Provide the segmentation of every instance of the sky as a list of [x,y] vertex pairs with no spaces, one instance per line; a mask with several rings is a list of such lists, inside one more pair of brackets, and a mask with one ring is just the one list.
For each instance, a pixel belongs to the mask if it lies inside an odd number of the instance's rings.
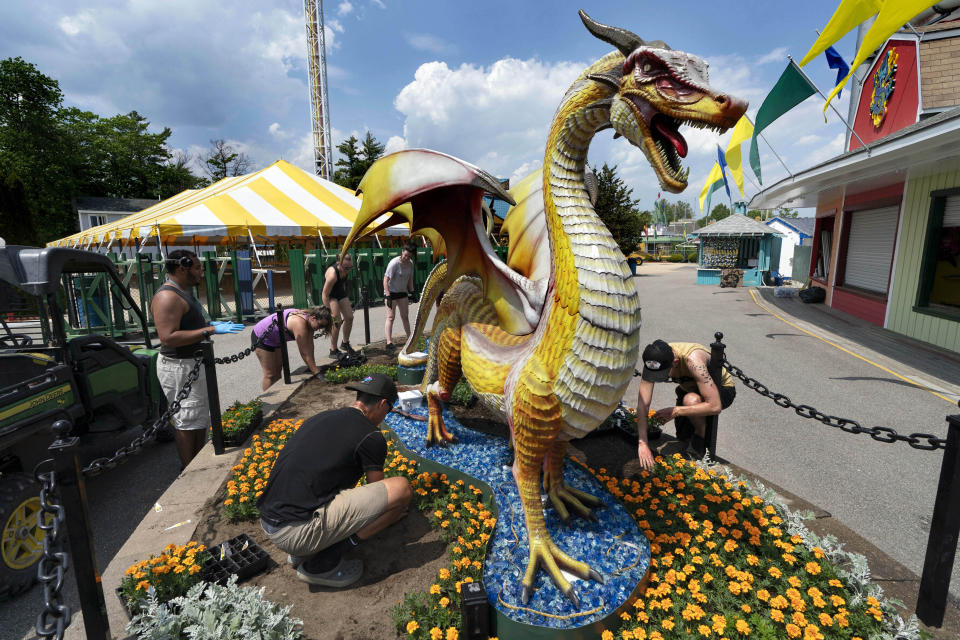
[[[645,40],[659,40],[708,61],[711,86],[749,101],[751,119],[787,64],[787,55],[801,59],[836,8],[839,0],[688,2],[639,0],[523,1],[334,0],[325,2],[329,114],[334,148],[351,134],[361,138],[369,131],[391,151],[407,148],[430,148],[462,158],[500,177],[517,180],[541,165],[549,123],[567,87],[584,68],[613,49],[585,30],[576,12],[581,8],[597,21],[630,30]],[[312,172],[313,160],[303,3],[295,0],[213,2],[208,0],[6,0],[0,4],[0,59],[19,56],[59,82],[66,104],[109,116],[135,110],[152,122],[152,130],[173,129],[169,145],[200,159],[214,139],[224,139],[248,156],[257,170],[281,158]],[[824,123],[823,99],[815,95],[765,130],[765,137],[794,174],[842,152],[845,127],[830,110]],[[661,189],[642,152],[608,130],[598,133],[590,147],[590,165],[614,164],[643,209],[650,209]],[[684,164],[691,167],[689,185],[683,194],[663,194],[670,201],[686,199],[700,216],[697,199],[720,145],[725,149],[730,135],[681,127],[690,148]],[[833,87],[836,74],[820,56],[804,68],[825,94]],[[760,145],[764,184],[771,185],[788,174],[764,143]],[[855,30],[834,46],[849,63],[854,58]],[[760,189],[747,168],[746,200]],[[848,91],[835,105],[846,115]],[[723,190],[714,194],[713,203],[727,201]]]

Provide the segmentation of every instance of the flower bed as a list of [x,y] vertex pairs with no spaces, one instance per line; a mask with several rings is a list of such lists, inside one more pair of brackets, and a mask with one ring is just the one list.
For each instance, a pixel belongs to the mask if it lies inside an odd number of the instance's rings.
[[261,425],[262,417],[262,400],[256,399],[245,404],[238,401],[222,413],[221,420],[224,442],[225,446],[239,446],[245,443],[250,433]]
[[[917,638],[915,618],[903,623],[875,584],[871,583],[864,558],[846,553],[834,538],[819,538],[802,526],[801,517],[786,510],[771,491],[733,478],[723,471],[675,457],[667,460],[658,457],[655,469],[635,479],[611,477],[603,468],[595,471],[584,465],[628,509],[650,542],[652,554],[648,587],[632,598],[617,627],[603,631],[602,640],[635,640],[687,638],[818,639]],[[451,482],[443,475],[418,472],[417,462],[402,455],[390,440],[385,475],[406,475],[413,488],[416,507],[421,508],[449,545],[450,562],[423,591],[411,593],[391,611],[399,634],[407,638],[457,639],[461,623],[459,594],[462,583],[482,580],[487,547],[496,521],[491,512],[492,497],[464,481]],[[259,516],[254,505],[280,448],[303,421],[275,420],[254,440],[227,486],[226,515],[232,519],[252,519]]]
[[125,572],[118,593],[130,613],[135,614],[145,607],[150,596],[162,603],[183,595],[194,585],[201,581],[201,571],[204,565],[212,559],[205,546],[192,540],[185,545],[179,546],[170,544],[157,556],[151,555],[146,559],[131,565]]

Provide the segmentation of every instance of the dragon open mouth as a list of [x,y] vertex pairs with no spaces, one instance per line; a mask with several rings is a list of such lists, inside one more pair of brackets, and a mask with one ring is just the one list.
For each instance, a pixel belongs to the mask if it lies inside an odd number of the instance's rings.
[[682,167],[679,159],[687,156],[688,146],[686,141],[679,131],[680,122],[675,119],[657,112],[651,119],[649,125],[651,136],[664,164],[668,168],[678,177],[682,177],[680,173]]

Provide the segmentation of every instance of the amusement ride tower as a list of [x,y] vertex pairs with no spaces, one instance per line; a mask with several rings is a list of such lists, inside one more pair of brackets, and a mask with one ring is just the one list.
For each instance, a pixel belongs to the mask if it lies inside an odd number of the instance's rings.
[[331,136],[327,82],[324,21],[322,0],[304,0],[307,43],[307,53],[311,116],[315,162],[315,173],[325,179],[331,179],[332,175],[331,165],[332,159]]

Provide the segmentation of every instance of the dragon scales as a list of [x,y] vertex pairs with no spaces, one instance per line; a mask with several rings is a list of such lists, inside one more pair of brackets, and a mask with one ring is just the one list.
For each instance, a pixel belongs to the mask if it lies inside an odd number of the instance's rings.
[[[465,162],[430,150],[404,150],[377,160],[360,183],[363,205],[343,248],[377,230],[404,221],[451,259],[433,271],[423,294],[416,326],[419,333],[434,301],[439,300],[424,382],[429,408],[427,444],[452,441],[442,422],[441,405],[463,375],[486,405],[501,413],[509,424],[515,456],[512,470],[521,496],[529,542],[529,557],[522,583],[522,602],[529,601],[539,566],[545,569],[559,589],[578,607],[578,595],[562,572],[602,582],[600,574],[558,548],[547,532],[540,495],[541,483],[561,519],[568,522],[571,512],[588,519],[599,500],[566,485],[560,472],[568,441],[591,432],[614,409],[630,381],[639,350],[640,298],[617,244],[594,210],[584,176],[589,144],[598,131],[608,128],[643,150],[663,189],[678,193],[686,187],[689,170],[680,166],[688,145],[677,129],[683,124],[726,131],[745,113],[746,103],[714,90],[708,84],[706,63],[698,57],[672,50],[661,42],[647,43],[628,31],[596,23],[581,11],[581,19],[592,34],[618,48],[583,71],[566,93],[552,121],[542,168],[505,193],[493,176]],[[506,264],[497,258],[487,238],[480,202],[485,191],[514,203],[503,225],[511,240]],[[401,354],[401,364],[414,339],[414,333]],[[377,219],[388,211],[393,214],[383,223]]]

